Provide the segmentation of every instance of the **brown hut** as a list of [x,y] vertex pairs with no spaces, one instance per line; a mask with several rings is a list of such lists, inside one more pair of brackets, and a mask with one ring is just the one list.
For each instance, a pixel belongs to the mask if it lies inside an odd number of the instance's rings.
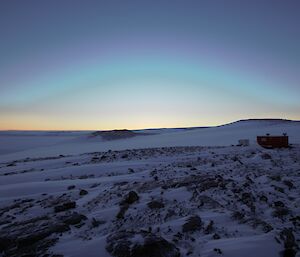
[[289,140],[287,135],[285,134],[284,134],[281,136],[271,136],[268,134],[265,136],[257,136],[257,143],[261,146],[265,148],[284,148],[289,147]]

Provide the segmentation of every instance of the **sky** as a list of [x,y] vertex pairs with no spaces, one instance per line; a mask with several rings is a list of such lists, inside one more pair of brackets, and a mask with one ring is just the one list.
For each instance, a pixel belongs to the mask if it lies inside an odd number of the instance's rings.
[[296,0],[168,0],[108,1],[76,0],[29,0],[25,1],[3,0],[0,4],[0,130],[88,130],[134,128],[183,127],[217,125],[245,118],[280,118],[300,120],[300,1]]

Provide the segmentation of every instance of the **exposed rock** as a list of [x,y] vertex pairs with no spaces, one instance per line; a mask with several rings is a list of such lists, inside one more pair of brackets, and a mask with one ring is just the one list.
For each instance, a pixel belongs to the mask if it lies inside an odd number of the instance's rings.
[[88,191],[83,189],[81,189],[79,193],[80,196],[83,196],[88,194]]
[[54,233],[59,233],[67,231],[70,229],[68,225],[61,223],[62,224],[57,223],[59,224],[54,224],[38,231],[33,232],[35,233],[30,234],[26,234],[18,237],[17,240],[18,247],[22,247],[29,246],[49,236]]
[[268,202],[268,197],[264,195],[261,195],[259,199],[259,200],[264,202]]
[[155,201],[148,202],[147,206],[151,209],[157,209],[164,208],[164,206],[165,206],[163,202],[157,201],[153,200]]
[[42,216],[23,221],[13,223],[1,229],[0,249],[4,254],[3,256],[19,257],[24,255],[27,256],[42,256],[49,247],[53,245],[56,240],[53,236],[53,234],[66,232],[70,229],[68,225],[56,219],[51,219],[46,216]]
[[123,219],[125,214],[129,207],[128,203],[127,205],[122,205],[121,204],[120,209],[116,216],[117,219]]
[[143,232],[139,233],[130,232],[126,232],[122,231],[112,235],[107,238],[107,244],[106,248],[109,253],[113,256],[118,257],[180,257],[180,252],[178,248],[173,244],[169,242],[161,236],[157,236],[151,233],[147,233]]
[[54,210],[56,211],[54,212],[60,212],[65,211],[67,210],[76,208],[76,202],[72,201],[68,202],[66,202],[61,205],[55,206]]
[[0,252],[1,252],[11,247],[14,243],[13,239],[8,236],[3,236],[3,234],[0,238]]
[[214,222],[211,220],[207,226],[204,231],[206,233],[204,234],[208,234],[212,233],[213,229],[214,231]]
[[182,232],[193,232],[201,230],[202,226],[202,222],[201,218],[197,215],[193,216],[189,218],[188,219],[185,224],[183,224],[182,228]]
[[115,216],[119,219],[123,219],[125,214],[128,209],[130,205],[139,200],[139,198],[138,194],[134,191],[130,191],[124,198],[120,203],[120,209],[117,215]]
[[200,192],[201,192],[214,188],[221,187],[219,188],[224,188],[228,182],[221,177],[214,177],[199,175],[192,175],[192,176],[176,179],[172,180],[174,181],[169,181],[163,185],[162,189],[175,188],[184,187],[191,188],[191,189],[196,187],[199,191]]
[[283,256],[284,257],[292,257],[296,256],[296,249],[295,249],[297,245],[296,242],[295,237],[293,233],[291,228],[284,228],[280,233],[280,237],[284,244],[285,249],[282,254]]
[[86,216],[83,215],[75,212],[71,214],[66,216],[62,216],[61,218],[64,223],[70,225],[74,225],[80,223],[82,221],[87,219]]
[[296,251],[293,249],[286,249],[282,252],[282,256],[285,257],[295,257],[296,255]]
[[285,207],[275,207],[275,209],[272,214],[273,214],[273,216],[278,218],[282,218],[290,213],[289,209],[288,209]]
[[237,211],[235,211],[231,216],[233,219],[241,221],[244,219],[245,215],[244,213]]
[[260,219],[256,218],[251,218],[249,219],[245,219],[244,222],[251,225],[254,228],[260,228],[263,232],[267,233],[273,230],[273,227],[268,223]]
[[284,180],[283,182],[287,187],[288,185],[288,187],[290,190],[294,188],[294,184],[289,180]]
[[261,153],[261,158],[265,160],[272,159],[271,155],[267,153],[263,153],[262,155]]
[[191,197],[191,201],[194,201],[198,203],[199,205],[199,206],[213,209],[218,208],[222,208],[222,206],[219,202],[212,198],[206,195],[199,194],[198,191],[195,190],[193,193],[193,196]]
[[288,228],[284,228],[280,233],[280,237],[283,241],[284,243],[284,247],[288,249],[289,248],[294,248],[292,247],[296,246],[295,236],[294,235],[292,229]]
[[121,203],[122,204],[132,204],[137,201],[139,200],[139,198],[138,194],[134,191],[130,191]]
[[214,248],[214,251],[218,254],[222,254],[222,253],[221,249],[217,248]]
[[274,204],[275,207],[284,207],[285,206],[283,202],[281,201],[275,201]]
[[215,240],[217,240],[221,238],[219,235],[220,234],[215,233],[212,238]]
[[170,218],[176,215],[176,212],[172,209],[168,209],[164,219],[165,221]]
[[105,223],[105,221],[101,220],[100,220],[93,218],[91,223],[93,227],[98,227],[100,225]]

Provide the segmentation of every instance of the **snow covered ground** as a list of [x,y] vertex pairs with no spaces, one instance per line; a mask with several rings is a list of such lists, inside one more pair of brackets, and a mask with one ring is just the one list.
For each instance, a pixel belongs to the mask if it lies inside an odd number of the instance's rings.
[[98,137],[90,137],[92,131],[72,132],[24,132],[20,131],[12,132],[0,131],[0,160],[11,160],[29,157],[43,157],[60,154],[77,154],[96,151],[121,150],[154,147],[179,146],[225,146],[236,145],[239,139],[250,139],[251,145],[256,145],[256,136],[268,133],[278,135],[282,135],[282,133],[288,133],[291,144],[300,144],[300,121],[270,120],[244,120],[221,126],[205,128],[177,129],[135,130],[142,135],[146,132],[147,136],[140,136],[117,140],[105,141]]
[[[279,121],[244,121],[218,127],[193,129],[169,129],[152,131],[152,135],[140,136],[112,141],[89,137],[90,132],[0,132],[1,149],[0,154],[0,256],[95,256],[99,257],[114,256],[118,257],[183,256],[219,256],[232,257],[299,256],[300,224],[300,123]],[[255,136],[261,134],[281,134],[288,132],[293,148],[268,150],[256,145]],[[248,138],[252,142],[249,147],[232,146],[241,138]],[[145,130],[136,133],[147,133],[151,131]]]

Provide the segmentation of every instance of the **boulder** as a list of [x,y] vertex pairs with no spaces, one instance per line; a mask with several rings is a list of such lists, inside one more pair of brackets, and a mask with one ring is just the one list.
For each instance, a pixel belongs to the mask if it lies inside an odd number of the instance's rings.
[[65,211],[67,210],[76,208],[76,202],[72,201],[68,202],[66,202],[61,205],[55,206],[54,210],[56,211],[54,212],[60,212]]
[[106,249],[112,256],[117,257],[180,257],[180,252],[178,248],[172,243],[160,236],[156,235],[152,233],[140,232],[127,232],[121,231],[109,236],[108,235]]
[[79,193],[80,196],[83,196],[88,194],[88,191],[83,189],[81,189]]
[[129,204],[129,205],[134,203],[135,202],[139,200],[139,198],[138,194],[134,191],[130,191],[126,196],[121,203],[122,204]]
[[165,206],[163,202],[154,200],[155,201],[148,202],[147,206],[151,209],[157,209],[164,208],[164,206]]
[[201,230],[202,226],[202,222],[201,218],[197,215],[196,215],[187,219],[187,221],[183,224],[182,228],[182,232],[193,232]]

